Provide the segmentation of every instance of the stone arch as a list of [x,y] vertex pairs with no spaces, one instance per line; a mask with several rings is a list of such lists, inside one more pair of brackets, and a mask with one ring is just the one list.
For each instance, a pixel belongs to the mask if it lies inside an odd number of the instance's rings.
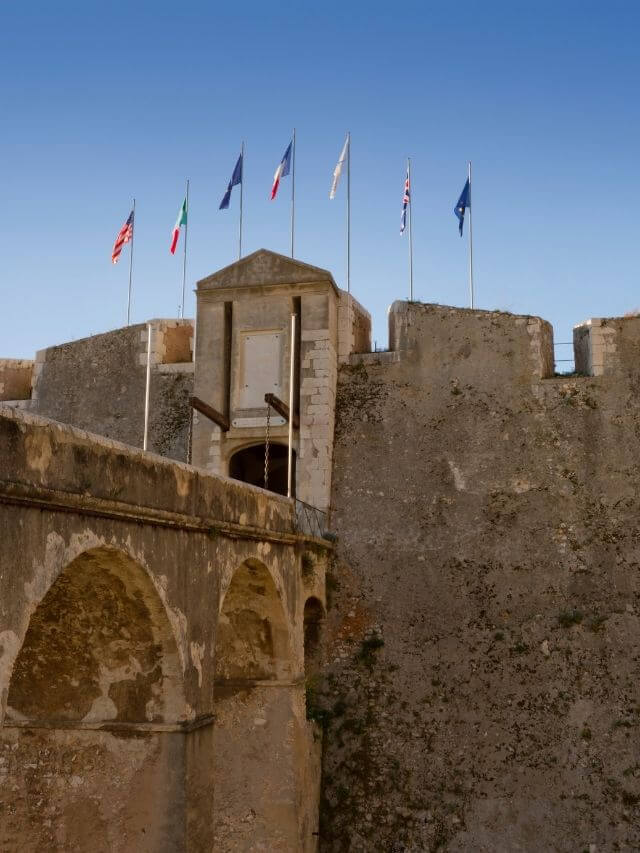
[[48,722],[65,724],[110,722],[125,723],[174,722],[185,718],[182,672],[176,641],[164,606],[146,570],[127,554],[114,548],[98,547],[83,552],[70,562],[57,577],[32,614],[22,645],[15,661],[8,691],[6,723]]
[[[236,449],[229,459],[229,476],[244,482],[265,488],[264,472],[265,442],[254,443]],[[277,441],[270,441],[268,490],[283,495],[287,495],[288,474],[288,444]],[[293,488],[295,492],[296,453],[293,449],[292,458],[293,475],[292,480]]]
[[310,679],[320,671],[322,664],[322,650],[321,646],[322,634],[322,626],[325,616],[324,608],[321,601],[314,596],[307,598],[305,603],[303,617],[304,649],[304,656],[305,676]]
[[293,660],[289,625],[281,597],[271,574],[264,564],[254,559],[248,559],[235,571],[220,604],[215,647],[215,670],[217,683],[240,681],[255,681],[291,678],[293,672]]
[[304,688],[297,669],[290,623],[282,597],[270,572],[261,561],[249,559],[235,570],[220,605],[215,647],[214,802],[214,848],[222,850],[307,850],[301,839],[300,789],[305,757],[306,720],[304,716]]

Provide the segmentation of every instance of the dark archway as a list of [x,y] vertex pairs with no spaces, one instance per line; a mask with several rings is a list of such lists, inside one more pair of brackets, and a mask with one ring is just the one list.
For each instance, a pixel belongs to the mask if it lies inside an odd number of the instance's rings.
[[312,597],[305,602],[303,622],[304,634],[304,652],[305,674],[308,680],[320,671],[322,663],[321,634],[324,617],[324,608],[319,599]]
[[[265,484],[265,443],[244,448],[236,452],[229,461],[229,476],[235,479],[264,488]],[[268,483],[266,487],[271,491],[287,496],[287,481],[288,449],[286,445],[270,443],[269,450]],[[296,468],[296,455],[294,450],[292,456],[292,474],[293,492],[295,496]]]

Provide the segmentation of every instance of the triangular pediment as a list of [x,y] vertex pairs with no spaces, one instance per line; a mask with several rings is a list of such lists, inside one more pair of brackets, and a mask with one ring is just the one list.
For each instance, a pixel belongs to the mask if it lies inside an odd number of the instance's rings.
[[197,290],[204,290],[216,288],[314,283],[326,281],[336,288],[334,280],[330,272],[326,270],[266,249],[260,249],[255,252],[199,281]]

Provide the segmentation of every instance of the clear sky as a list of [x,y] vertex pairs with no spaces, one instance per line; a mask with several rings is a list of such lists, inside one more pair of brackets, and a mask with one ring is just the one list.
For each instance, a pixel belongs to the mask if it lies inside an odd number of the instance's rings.
[[352,293],[372,312],[377,345],[386,345],[386,308],[393,300],[408,297],[408,240],[398,235],[406,157],[412,156],[415,296],[422,301],[467,306],[467,240],[459,238],[453,207],[465,181],[467,159],[473,160],[474,248],[477,307],[543,315],[553,323],[557,342],[570,340],[571,326],[591,316],[615,315],[640,307],[637,209],[640,120],[638,113],[640,4],[632,0],[573,0],[422,2],[192,2],[24,1],[0,9],[1,208],[0,357],[32,357],[34,350],[125,324],[129,247],[114,268],[110,249],[135,195],[137,202],[133,321],[178,314],[183,257],[169,255],[170,236],[189,176],[191,183],[186,315],[193,316],[195,281],[236,259],[238,189],[227,212],[217,210],[244,138],[245,142],[245,253],[262,247],[289,252],[289,178],[275,202],[268,201],[272,177],[295,125],[297,132],[297,258],[330,269],[340,286],[345,286],[345,181],[333,202],[328,200],[332,172],[347,130],[352,132]]

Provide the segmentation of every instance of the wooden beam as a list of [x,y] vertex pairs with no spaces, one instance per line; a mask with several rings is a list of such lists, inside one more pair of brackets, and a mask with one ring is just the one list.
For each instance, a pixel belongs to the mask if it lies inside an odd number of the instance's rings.
[[209,419],[215,423],[224,431],[229,431],[230,427],[229,420],[222,414],[199,398],[191,395],[190,400],[191,407],[195,409]]
[[[265,393],[265,403],[275,410],[280,416],[284,418],[287,423],[289,422],[289,406],[272,393]],[[299,420],[298,415],[294,413],[293,418],[293,425],[295,429],[299,429]]]

